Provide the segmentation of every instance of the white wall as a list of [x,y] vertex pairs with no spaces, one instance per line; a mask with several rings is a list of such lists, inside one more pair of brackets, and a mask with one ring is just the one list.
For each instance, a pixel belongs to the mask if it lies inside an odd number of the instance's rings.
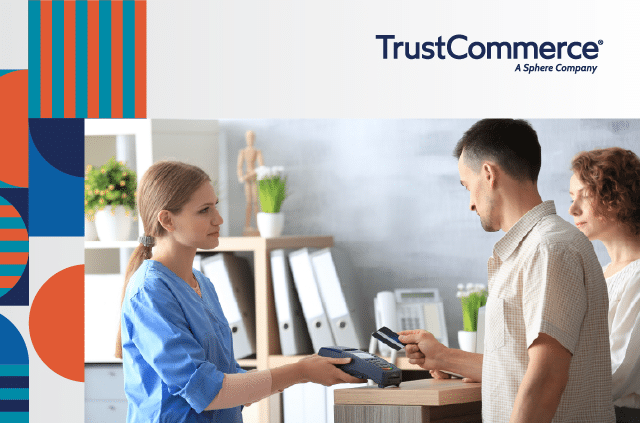
[[[487,283],[487,263],[494,245],[504,233],[487,233],[482,230],[478,216],[468,209],[469,193],[460,185],[456,159],[451,155],[456,143],[475,120],[364,120],[220,120],[220,133],[226,144],[229,187],[229,218],[225,221],[231,236],[240,236],[244,223],[245,202],[242,185],[236,182],[235,167],[238,151],[245,146],[244,133],[250,129],[256,132],[256,147],[262,150],[266,165],[283,165],[288,173],[290,197],[285,200],[282,210],[286,213],[285,235],[333,235],[337,245],[346,250],[355,266],[362,300],[370,304],[377,291],[402,287],[437,287],[444,299],[450,345],[457,346],[457,330],[462,329],[461,311],[455,295],[457,283]],[[592,120],[531,120],[542,145],[543,159],[539,185],[542,198],[555,200],[558,215],[572,222],[568,212],[570,201],[568,190],[571,173],[569,169],[572,156],[582,150],[608,146],[622,146],[640,153],[640,121]],[[602,263],[608,262],[606,251],[598,241],[595,249]],[[373,314],[371,309],[369,319],[373,331]]]

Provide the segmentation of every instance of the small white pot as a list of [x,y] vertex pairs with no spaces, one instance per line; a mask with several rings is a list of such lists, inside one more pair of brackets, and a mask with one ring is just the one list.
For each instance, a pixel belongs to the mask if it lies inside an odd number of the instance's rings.
[[96,216],[95,221],[97,233],[100,241],[128,241],[133,220],[132,216],[127,216],[125,206],[115,206],[115,213],[112,214],[112,206],[108,206],[104,209],[96,212]]
[[284,215],[282,212],[276,213],[271,213],[257,212],[257,226],[261,237],[267,238],[280,236],[282,233],[284,225]]
[[85,216],[85,241],[97,241],[98,239],[98,235],[96,229],[95,222],[93,221],[89,221]]
[[475,353],[476,349],[477,332],[473,331],[474,332],[464,331],[458,331],[458,338],[460,349],[464,351]]

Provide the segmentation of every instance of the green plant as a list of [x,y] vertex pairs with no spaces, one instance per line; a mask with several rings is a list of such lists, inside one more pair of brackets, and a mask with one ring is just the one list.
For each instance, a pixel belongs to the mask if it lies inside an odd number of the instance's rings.
[[135,216],[136,208],[135,198],[137,185],[136,178],[136,173],[127,167],[124,162],[117,162],[113,156],[107,163],[98,168],[88,165],[86,169],[85,184],[85,215],[90,220],[94,220],[96,211],[102,210],[108,206],[112,206],[112,213],[115,213],[115,206],[124,206],[126,210],[126,214]]
[[256,169],[256,174],[258,182],[258,189],[260,201],[260,205],[263,212],[268,213],[278,213],[284,200],[287,196],[286,184],[287,178],[283,176],[284,168],[279,166],[271,167],[261,166]]
[[468,283],[466,287],[462,284],[458,285],[457,297],[460,299],[462,308],[464,331],[477,331],[477,323],[478,309],[486,304],[488,292],[487,293],[485,285]]

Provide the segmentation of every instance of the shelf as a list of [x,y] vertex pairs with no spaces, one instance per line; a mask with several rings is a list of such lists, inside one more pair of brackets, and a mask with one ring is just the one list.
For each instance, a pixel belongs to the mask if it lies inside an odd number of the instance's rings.
[[107,249],[130,248],[135,248],[139,245],[139,241],[112,241],[108,242],[102,241],[85,241],[84,246],[85,249]]
[[[334,245],[332,236],[286,236],[284,237],[269,238],[255,237],[222,237],[219,239],[220,243],[218,247],[210,250],[206,249],[198,249],[198,252],[245,251],[254,251],[262,249],[269,250],[284,248],[292,249],[305,247],[310,248],[323,248]],[[135,248],[139,245],[138,241],[132,240],[130,241],[85,241],[84,245],[86,249],[105,249],[128,248]]]
[[123,363],[122,359],[120,359],[113,357],[106,357],[104,358],[96,358],[88,360],[85,359],[84,363],[87,364],[121,364]]
[[[405,356],[401,356],[397,358],[397,361],[396,366],[401,369],[404,370],[424,370],[424,369],[417,365],[409,363],[409,359]],[[384,359],[388,361],[390,357],[381,357]]]
[[[308,355],[282,356],[284,355],[269,355],[269,368],[273,368],[295,363],[299,361],[303,358],[308,357]],[[404,356],[399,356],[397,360],[396,366],[403,370],[425,370],[419,366],[414,364],[410,364],[408,358]],[[390,357],[381,357],[389,362]]]
[[257,367],[257,359],[241,359],[237,360],[237,362],[240,366],[244,368],[247,367]]
[[324,248],[333,246],[333,236],[288,236],[271,238],[255,237],[248,236],[246,237],[221,237],[219,240],[219,246],[214,249],[208,250],[198,249],[198,252],[241,251],[253,251],[262,250],[269,251],[275,249],[293,249],[306,247],[309,248]]
[[288,364],[292,364],[297,362],[309,355],[282,356],[284,355],[269,355],[269,367],[270,369],[283,366]]

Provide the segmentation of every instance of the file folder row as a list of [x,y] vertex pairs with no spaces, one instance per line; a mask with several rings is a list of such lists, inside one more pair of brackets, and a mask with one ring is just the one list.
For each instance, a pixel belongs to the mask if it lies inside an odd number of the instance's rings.
[[[304,248],[295,251],[273,250],[270,254],[270,260],[276,310],[282,354],[288,355],[311,354],[326,346],[343,346],[366,349],[369,341],[368,333],[362,326],[362,306],[353,277],[353,269],[345,254],[334,248],[315,250]],[[225,252],[206,257],[196,256],[192,267],[202,271],[213,283],[225,316],[231,328],[235,359],[241,359],[256,353],[254,279],[247,259]]]
[[276,309],[283,356],[316,352],[322,347],[339,345],[357,348],[362,348],[368,345],[368,335],[362,326],[361,311],[357,305],[361,303],[356,290],[352,268],[345,254],[334,248],[327,248],[315,251],[303,247],[288,254],[285,250],[275,250],[271,252],[271,267]]

